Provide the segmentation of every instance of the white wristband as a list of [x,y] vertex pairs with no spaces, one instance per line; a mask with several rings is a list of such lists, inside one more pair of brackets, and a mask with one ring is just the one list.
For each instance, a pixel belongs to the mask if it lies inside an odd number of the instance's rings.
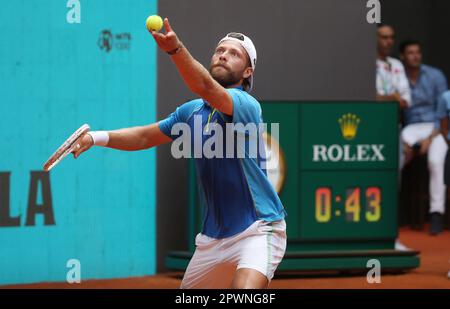
[[108,144],[109,140],[109,135],[107,131],[89,131],[88,133],[92,138],[95,146],[105,146]]

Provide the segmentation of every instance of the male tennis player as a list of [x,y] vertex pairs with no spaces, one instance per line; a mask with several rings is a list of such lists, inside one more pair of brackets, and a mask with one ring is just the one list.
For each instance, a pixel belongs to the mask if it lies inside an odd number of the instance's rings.
[[[270,183],[258,157],[230,158],[208,158],[204,157],[195,159],[199,183],[199,191],[206,208],[203,229],[196,237],[196,250],[185,273],[181,286],[183,288],[266,288],[285,253],[286,239],[285,211],[276,192]],[[262,122],[262,114],[259,102],[247,93],[252,89],[254,71],[256,63],[256,50],[251,40],[245,35],[238,33],[230,33],[219,42],[212,57],[209,72],[192,57],[170,26],[169,21],[165,18],[164,23],[166,33],[151,32],[160,49],[168,53],[189,89],[201,97],[181,105],[167,118],[159,122],[146,126],[129,128],[113,131],[98,131],[90,132],[82,139],[78,148],[74,153],[75,158],[93,145],[103,146],[123,150],[141,150],[172,141],[179,136],[171,129],[177,124],[186,124],[194,131],[194,119],[201,116],[202,142],[211,137],[210,127],[222,126],[225,130],[226,123],[258,124]],[[233,131],[232,135],[238,135],[244,132]]]

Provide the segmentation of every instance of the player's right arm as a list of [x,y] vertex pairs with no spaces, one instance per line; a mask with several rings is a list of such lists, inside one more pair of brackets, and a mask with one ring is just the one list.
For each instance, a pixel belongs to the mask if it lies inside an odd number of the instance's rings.
[[166,30],[165,34],[153,31],[151,33],[159,47],[161,49],[166,52],[172,51],[176,53],[171,57],[185,83],[191,91],[195,93],[208,102],[215,108],[221,112],[228,115],[233,115],[233,100],[229,92],[216,81],[211,75],[206,68],[201,65],[198,61],[194,59],[187,49],[181,42],[172,28],[167,18],[164,18],[164,26]]
[[[107,131],[109,138],[107,143],[104,147],[127,151],[133,151],[146,149],[172,141],[172,139],[163,133],[160,129],[158,123],[154,123],[149,125],[127,128],[111,131]],[[77,158],[80,154],[89,149],[95,144],[90,134],[85,134],[85,135],[80,142],[80,148],[74,151],[74,157]]]

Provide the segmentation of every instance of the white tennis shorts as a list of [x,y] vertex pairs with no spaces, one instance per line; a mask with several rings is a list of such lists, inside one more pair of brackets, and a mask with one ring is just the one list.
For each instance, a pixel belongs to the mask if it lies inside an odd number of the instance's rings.
[[225,288],[230,288],[236,270],[242,268],[248,268],[257,270],[267,277],[269,283],[273,276],[275,271],[284,256],[286,248],[286,225],[285,220],[270,222],[260,220],[255,222],[244,231],[228,238],[220,239],[212,238],[200,233],[197,235],[195,240],[196,248],[195,252],[187,268],[181,284],[181,288],[208,288],[212,289]]

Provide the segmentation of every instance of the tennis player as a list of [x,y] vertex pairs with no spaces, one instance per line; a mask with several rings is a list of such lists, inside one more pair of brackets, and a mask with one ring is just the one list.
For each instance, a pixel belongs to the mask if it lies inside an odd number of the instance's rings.
[[[183,278],[180,288],[263,288],[267,287],[284,255],[286,247],[286,236],[285,211],[261,164],[262,157],[207,158],[203,156],[195,159],[199,184],[200,197],[206,208],[202,232],[196,236],[196,249]],[[201,119],[202,144],[211,136],[213,129],[220,125],[226,133],[226,124],[260,124],[262,120],[262,112],[259,102],[249,94],[253,84],[253,78],[257,57],[256,50],[250,38],[240,33],[230,33],[220,40],[211,59],[209,72],[198,62],[192,56],[176,35],[167,18],[163,21],[166,33],[152,32],[152,35],[160,49],[169,55],[189,89],[200,97],[182,105],[164,120],[145,126],[128,128],[112,131],[90,131],[81,141],[74,153],[75,158],[94,145],[123,150],[141,150],[172,141],[179,137],[178,130],[172,130],[176,124],[185,124],[194,131],[194,119]],[[245,134],[245,132],[236,130],[231,135]],[[225,133],[223,140],[231,137]]]

